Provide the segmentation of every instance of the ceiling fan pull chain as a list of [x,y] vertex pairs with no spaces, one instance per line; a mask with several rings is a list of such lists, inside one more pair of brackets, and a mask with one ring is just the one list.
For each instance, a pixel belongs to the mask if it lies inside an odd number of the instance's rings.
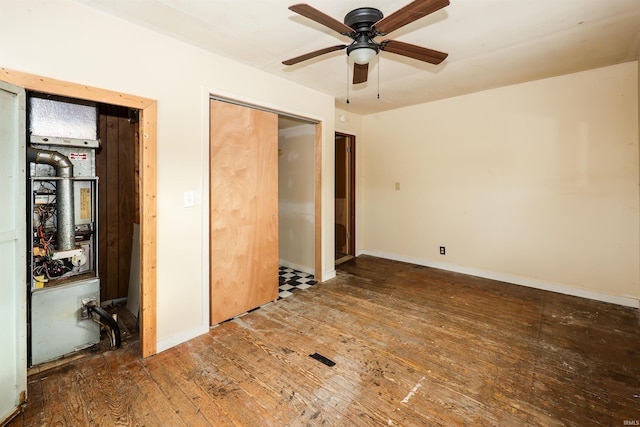
[[378,73],[377,90],[377,99],[380,99],[380,66],[381,62],[380,61],[381,56],[379,53],[378,58],[378,65],[377,69]]
[[350,103],[349,98],[349,62],[348,57],[346,62],[347,68],[346,66],[347,73],[347,77],[346,81],[347,85],[347,92],[346,103],[348,104]]

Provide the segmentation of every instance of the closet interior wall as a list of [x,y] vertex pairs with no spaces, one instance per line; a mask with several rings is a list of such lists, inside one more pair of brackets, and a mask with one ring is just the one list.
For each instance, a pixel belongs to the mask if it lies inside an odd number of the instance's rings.
[[100,105],[98,109],[99,115],[99,129],[100,147],[96,155],[96,169],[99,180],[99,203],[98,207],[99,225],[99,274],[101,278],[101,301],[117,300],[128,296],[134,223],[139,224],[139,200],[138,193],[139,171],[138,130],[137,115],[128,108],[109,105]]

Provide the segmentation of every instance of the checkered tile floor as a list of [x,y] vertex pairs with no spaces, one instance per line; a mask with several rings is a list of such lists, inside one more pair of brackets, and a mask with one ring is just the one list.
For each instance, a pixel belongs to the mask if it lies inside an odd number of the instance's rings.
[[316,284],[317,282],[311,274],[300,272],[290,268],[279,266],[279,299],[285,298],[291,295],[296,291],[306,289]]
[[[313,275],[295,270],[290,268],[279,266],[279,291],[278,300],[289,297],[296,291],[307,289],[317,283]],[[259,306],[225,321],[221,323],[234,319],[236,319],[261,308],[261,306]],[[264,305],[272,304],[270,302]]]

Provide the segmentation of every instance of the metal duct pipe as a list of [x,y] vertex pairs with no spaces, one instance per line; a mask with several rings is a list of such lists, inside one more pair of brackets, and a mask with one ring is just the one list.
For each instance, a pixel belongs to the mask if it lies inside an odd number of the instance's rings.
[[73,176],[73,165],[67,157],[58,152],[27,147],[27,161],[40,164],[48,164],[54,167],[57,177],[62,178],[56,182],[57,231],[57,250],[70,250],[75,248],[74,200],[73,184],[72,180]]

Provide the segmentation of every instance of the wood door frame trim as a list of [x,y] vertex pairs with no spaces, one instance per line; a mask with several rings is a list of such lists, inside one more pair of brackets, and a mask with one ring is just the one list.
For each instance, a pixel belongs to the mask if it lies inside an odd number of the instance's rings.
[[348,203],[349,215],[349,248],[351,253],[347,255],[355,256],[356,252],[356,135],[350,134],[343,132],[335,131],[335,135],[346,137],[350,144],[351,152],[351,156],[349,156],[349,199]]
[[315,195],[315,243],[315,263],[314,270],[315,280],[319,282],[323,282],[322,259],[322,192],[323,170],[322,166],[323,162],[322,137],[322,122],[315,123],[315,136],[314,141],[315,147],[315,165],[314,169],[315,179],[314,183]]
[[157,244],[157,206],[156,202],[157,188],[157,100],[88,86],[6,69],[0,67],[0,79],[29,90],[137,109],[141,111],[140,124],[140,154],[139,167],[140,171],[139,196],[141,224],[140,241],[140,264],[141,268],[140,315],[141,326],[140,331],[141,355],[147,357],[157,353],[157,318],[156,285],[157,275],[156,266]]

